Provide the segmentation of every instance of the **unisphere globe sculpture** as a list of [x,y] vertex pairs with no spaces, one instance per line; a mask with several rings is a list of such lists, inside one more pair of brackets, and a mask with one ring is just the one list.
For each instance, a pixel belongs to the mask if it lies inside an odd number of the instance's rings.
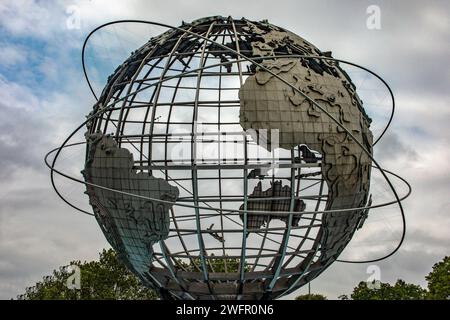
[[[135,52],[112,74],[87,120],[85,168],[82,172],[94,215],[107,239],[130,270],[165,299],[274,299],[292,292],[315,278],[336,260],[367,216],[371,201],[369,194],[373,140],[370,126],[371,120],[365,112],[351,79],[329,52],[323,52],[302,38],[270,23],[220,17],[210,17],[183,24],[152,39]],[[53,174],[55,161],[66,140],[50,166]]]

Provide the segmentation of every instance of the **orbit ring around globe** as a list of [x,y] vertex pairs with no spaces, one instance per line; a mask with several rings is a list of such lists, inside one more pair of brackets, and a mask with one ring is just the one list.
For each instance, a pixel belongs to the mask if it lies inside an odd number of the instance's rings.
[[[401,246],[404,238],[406,227],[404,211],[401,202],[411,194],[411,188],[407,181],[398,175],[381,167],[373,156],[359,140],[354,136],[352,132],[322,106],[307,94],[267,67],[263,62],[267,59],[274,59],[279,58],[288,59],[314,59],[323,60],[350,65],[370,73],[383,83],[390,93],[392,104],[392,109],[388,122],[381,133],[371,146],[376,145],[386,132],[393,118],[395,107],[394,95],[386,82],[374,72],[366,68],[350,62],[325,56],[290,54],[279,56],[273,55],[265,57],[259,57],[258,61],[210,38],[183,28],[175,27],[162,23],[139,20],[120,20],[103,24],[92,31],[87,37],[83,45],[82,58],[83,70],[90,89],[96,100],[98,100],[89,80],[85,67],[84,52],[89,38],[97,31],[109,25],[120,23],[143,23],[172,29],[202,40],[210,44],[225,50],[237,57],[232,63],[249,62],[278,80],[298,94],[323,113],[336,125],[352,139],[362,151],[374,164],[370,166],[380,172],[395,197],[390,201],[374,205],[370,203],[363,206],[340,209],[332,209],[308,211],[301,211],[302,219],[310,215],[322,214],[327,215],[333,215],[384,207],[397,204],[401,212],[403,230],[401,239],[394,250],[382,257],[374,259],[361,261],[349,261],[336,259],[335,261],[354,263],[366,263],[380,261],[394,254]],[[71,133],[59,147],[52,150],[45,155],[45,162],[50,170],[52,185],[59,197],[69,205],[79,211],[89,215],[93,214],[74,205],[61,194],[54,180],[54,173],[70,180],[96,189],[103,190],[129,197],[175,207],[182,207],[219,213],[239,214],[245,217],[249,214],[285,218],[291,217],[299,212],[291,209],[282,211],[254,209],[229,209],[215,206],[183,203],[171,199],[167,200],[133,193],[82,180],[56,169],[56,163],[63,149],[86,144],[86,141],[73,143],[69,143],[75,134],[92,120],[112,110],[119,101],[115,100],[110,106],[103,106],[93,114],[92,114]],[[170,76],[166,76],[162,79],[142,87],[138,91],[158,86],[162,83],[191,74],[201,72],[210,68],[227,66],[228,60],[219,63],[192,69]],[[396,178],[406,186],[408,190],[405,195],[399,196],[389,176]],[[245,219],[242,233],[244,240],[248,233]],[[143,59],[139,70],[143,67],[146,59]],[[244,273],[241,266],[240,274]],[[134,76],[138,77],[138,70]],[[284,250],[286,250],[286,243],[284,243]],[[290,289],[296,287],[291,284]],[[283,293],[290,293],[286,289]],[[53,160],[49,157],[54,154]],[[290,232],[289,226],[286,232]],[[191,297],[187,291],[187,296]]]

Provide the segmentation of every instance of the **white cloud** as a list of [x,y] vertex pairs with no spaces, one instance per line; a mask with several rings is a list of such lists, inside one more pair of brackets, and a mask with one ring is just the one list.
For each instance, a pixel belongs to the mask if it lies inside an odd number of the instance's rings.
[[10,82],[0,74],[0,95],[2,99],[1,103],[5,106],[16,109],[32,110],[36,108],[39,104],[39,100],[28,88],[14,82]]
[[25,62],[27,58],[27,54],[26,50],[17,46],[13,46],[3,45],[0,49],[0,65],[6,66],[7,67],[16,65]]
[[13,34],[20,36],[32,36],[47,37],[51,30],[61,27],[61,16],[56,14],[55,13],[61,10],[63,1],[55,1],[49,2],[45,1],[25,0],[19,0],[13,1],[2,2],[0,5],[0,25]]

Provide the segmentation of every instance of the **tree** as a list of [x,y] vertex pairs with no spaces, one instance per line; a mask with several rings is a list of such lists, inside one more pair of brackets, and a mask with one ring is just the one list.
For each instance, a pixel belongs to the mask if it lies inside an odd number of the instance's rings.
[[437,300],[450,300],[450,256],[445,256],[443,260],[433,265],[432,271],[424,278],[428,281],[428,293],[427,298]]
[[80,285],[79,289],[72,289],[67,286],[67,281],[72,273],[65,267],[61,267],[57,270],[54,270],[52,275],[44,277],[42,281],[37,283],[32,287],[26,288],[25,293],[19,296],[18,299],[23,300],[102,300],[106,299],[129,300],[153,300],[157,298],[156,292],[144,286],[138,278],[127,269],[123,263],[119,261],[118,257],[115,251],[111,249],[107,250],[104,249],[100,254],[99,261],[84,262],[76,261],[69,262],[71,266],[78,266],[80,271]]
[[381,282],[379,288],[369,288],[366,282],[360,282],[357,287],[355,287],[350,297],[354,300],[422,300],[426,298],[427,291],[421,287],[417,285],[407,283],[399,278],[393,287],[388,283]]
[[325,296],[321,294],[303,294],[305,295],[300,295],[295,298],[295,300],[327,300],[326,296]]

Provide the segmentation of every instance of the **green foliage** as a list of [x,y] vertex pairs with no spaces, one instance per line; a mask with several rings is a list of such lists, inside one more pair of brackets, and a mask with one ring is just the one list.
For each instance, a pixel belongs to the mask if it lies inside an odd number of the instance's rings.
[[[236,258],[228,258],[224,259],[220,258],[210,258],[206,260],[208,272],[222,272],[235,273],[239,271],[240,260]],[[179,259],[177,260],[178,268],[186,271],[193,272],[201,270],[201,259],[198,257],[194,257],[187,263]],[[245,265],[244,268],[245,272],[251,271],[248,265]]]
[[425,278],[428,282],[428,293],[427,298],[437,300],[450,300],[450,256],[446,256],[443,260],[437,263],[433,266],[432,270]]
[[76,261],[72,261],[69,265],[77,265],[80,269],[80,289],[69,289],[66,284],[67,280],[71,274],[65,267],[60,267],[59,270],[54,270],[52,275],[44,277],[42,281],[37,283],[32,287],[26,288],[25,293],[19,296],[18,299],[23,300],[104,300],[108,299],[127,300],[153,300],[157,298],[155,292],[141,284],[140,280],[127,269],[123,263],[119,261],[116,253],[112,249],[104,250],[100,254],[99,261],[84,262]]
[[369,288],[366,282],[360,282],[357,287],[355,287],[350,297],[354,300],[421,300],[425,299],[426,295],[426,290],[417,285],[409,284],[402,280],[397,280],[394,286],[393,286],[388,283],[380,283],[380,288]]
[[[450,300],[450,256],[445,256],[443,260],[437,263],[433,266],[432,270],[425,278],[428,282],[428,290],[424,289],[418,285],[410,284],[407,283],[402,280],[398,280],[393,286],[388,283],[380,283],[380,288],[368,288],[366,282],[361,282],[353,290],[353,292],[350,297],[354,300],[421,300],[425,299],[442,300]],[[338,297],[341,300],[347,300],[350,298],[346,295],[342,295]]]
[[321,294],[303,294],[305,295],[300,295],[295,298],[295,300],[327,300],[326,296],[325,296]]

